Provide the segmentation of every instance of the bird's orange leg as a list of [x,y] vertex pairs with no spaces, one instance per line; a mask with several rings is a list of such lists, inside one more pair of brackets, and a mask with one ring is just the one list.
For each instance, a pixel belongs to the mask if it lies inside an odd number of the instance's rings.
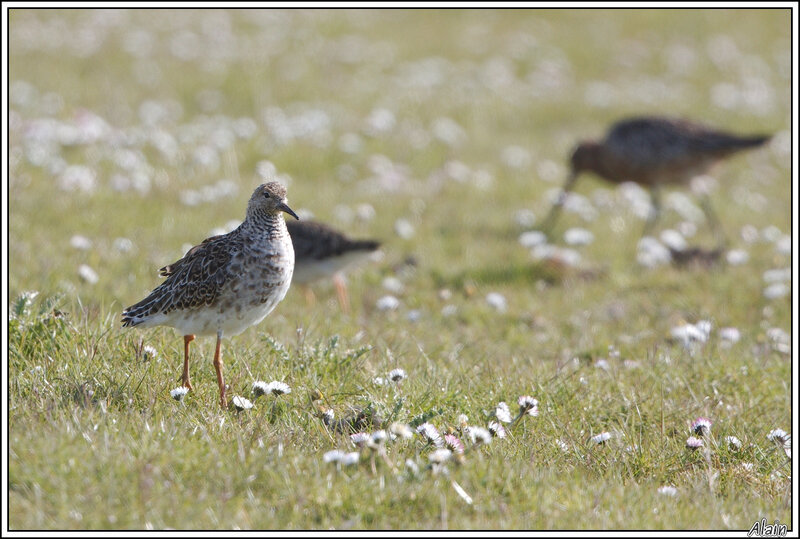
[[182,376],[182,380],[183,386],[189,389],[193,389],[192,385],[190,381],[189,370],[189,348],[190,342],[195,339],[195,335],[191,334],[184,336],[185,353],[184,368]]
[[333,276],[333,281],[336,289],[339,302],[343,312],[346,314],[349,313],[349,300],[347,292],[346,282],[344,278],[341,274],[338,273]]
[[220,404],[223,408],[227,407],[227,403],[225,385],[223,375],[223,362],[221,356],[221,344],[222,332],[218,330],[217,336],[217,340],[214,359],[213,363],[216,371],[220,393]]
[[304,294],[306,298],[306,301],[309,306],[313,306],[315,303],[315,296],[313,291],[310,286],[306,285],[303,286],[304,290]]

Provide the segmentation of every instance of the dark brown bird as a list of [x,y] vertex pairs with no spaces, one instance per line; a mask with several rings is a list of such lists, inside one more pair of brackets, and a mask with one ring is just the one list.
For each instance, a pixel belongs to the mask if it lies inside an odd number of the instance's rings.
[[295,265],[293,283],[305,286],[307,299],[313,302],[313,293],[307,285],[318,280],[332,278],[337,291],[340,306],[344,312],[349,312],[349,305],[344,274],[348,269],[364,260],[380,247],[380,242],[373,240],[355,240],[327,225],[316,221],[304,220],[287,222],[287,227],[295,250]]
[[[658,218],[660,211],[659,188],[666,184],[686,185],[695,177],[706,173],[718,161],[739,151],[760,146],[770,139],[770,135],[741,136],[724,132],[686,120],[661,117],[636,117],[617,122],[611,126],[604,139],[600,141],[584,141],[578,144],[571,156],[571,171],[562,192],[541,227],[547,231],[553,226],[568,193],[573,187],[581,172],[589,171],[612,183],[634,182],[650,191],[653,207],[644,230],[645,235]],[[701,206],[712,228],[721,233],[718,222],[705,195],[701,200]]]

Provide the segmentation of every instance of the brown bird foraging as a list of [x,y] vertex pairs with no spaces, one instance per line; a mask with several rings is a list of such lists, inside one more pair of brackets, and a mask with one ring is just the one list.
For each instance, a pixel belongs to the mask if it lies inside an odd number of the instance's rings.
[[[645,235],[655,223],[660,213],[659,190],[663,184],[686,185],[695,177],[706,173],[717,162],[739,151],[763,145],[770,139],[770,135],[741,136],[721,131],[687,120],[653,116],[632,118],[620,121],[612,125],[602,141],[584,141],[578,144],[571,156],[571,171],[562,191],[542,225],[542,229],[548,231],[553,227],[568,192],[573,189],[580,172],[589,171],[612,183],[634,182],[649,190],[653,207],[644,229]],[[708,198],[704,195],[701,200],[701,206],[710,224],[717,234],[721,234],[719,223],[711,208]]]
[[264,319],[286,295],[291,281],[294,267],[294,252],[282,212],[298,218],[287,204],[285,187],[276,182],[270,182],[257,187],[249,201],[245,219],[239,227],[227,234],[211,237],[189,250],[183,258],[161,269],[159,274],[168,278],[144,299],[123,311],[122,326],[150,327],[162,325],[176,328],[184,337],[184,368],[182,376],[183,386],[192,389],[189,374],[189,345],[196,335],[217,335],[214,361],[222,407],[227,406],[221,351],[221,340],[224,335],[234,336]]

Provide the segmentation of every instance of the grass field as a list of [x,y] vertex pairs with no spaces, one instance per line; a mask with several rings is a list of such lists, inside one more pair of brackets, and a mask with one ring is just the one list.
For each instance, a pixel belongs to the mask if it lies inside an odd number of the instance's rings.
[[[761,518],[792,525],[792,464],[772,430],[792,431],[790,174],[791,30],[788,10],[486,10],[98,11],[13,9],[9,15],[9,204],[8,459],[9,529],[748,529]],[[295,287],[266,321],[223,344],[229,393],[253,400],[250,411],[220,410],[212,361],[214,338],[194,342],[193,390],[180,402],[170,397],[182,367],[182,338],[173,329],[121,330],[120,312],[159,284],[157,270],[212,234],[237,226],[253,188],[269,175],[286,183],[292,208],[359,237],[380,238],[384,256],[349,276],[351,314],[341,313],[331,283],[319,283],[313,307]],[[578,184],[572,207],[560,217],[553,244],[570,250],[541,258],[519,242],[545,214],[565,177],[568,152],[582,138],[598,136],[615,119],[644,112],[684,116],[737,132],[775,134],[768,147],[738,155],[715,170],[714,205],[735,252],[716,266],[643,265],[636,255],[648,194],[632,184],[615,188],[588,174]],[[418,434],[362,450],[322,420],[324,410],[345,420],[359,409],[374,416],[367,433],[397,423],[416,427],[427,422],[460,438],[467,451],[446,462]],[[655,236],[710,248],[714,240],[689,190],[668,191]],[[517,399],[528,394],[538,400],[539,414],[505,425],[508,436],[476,444],[462,423],[486,428],[500,401],[517,413]],[[714,422],[700,450],[686,448],[691,423],[701,416]],[[255,399],[251,388],[254,381],[286,381],[292,393]],[[563,233],[578,226],[594,235],[587,245],[568,245]],[[325,462],[324,454],[335,449],[359,453],[358,462]],[[398,367],[408,375],[400,383],[385,380]]]

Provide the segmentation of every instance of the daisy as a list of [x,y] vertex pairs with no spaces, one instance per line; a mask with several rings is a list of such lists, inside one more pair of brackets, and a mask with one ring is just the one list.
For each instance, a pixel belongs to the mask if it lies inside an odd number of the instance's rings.
[[519,415],[521,416],[523,415],[538,416],[539,412],[538,407],[538,400],[530,396],[522,396],[518,398],[518,403],[520,408]]
[[406,373],[402,368],[398,368],[389,372],[388,376],[391,381],[398,383],[408,377]]
[[611,433],[604,431],[592,437],[591,439],[594,443],[599,445],[604,443],[612,437]]
[[367,446],[373,449],[378,449],[384,444],[388,437],[388,436],[385,430],[380,430],[371,434]]
[[333,426],[334,417],[335,419],[335,414],[333,410],[329,409],[322,413],[322,420],[325,425],[329,427]]
[[458,437],[450,434],[444,434],[444,444],[445,448],[446,448],[454,453],[463,454],[464,450],[463,444]]
[[152,360],[157,358],[158,356],[157,350],[153,347],[149,345],[145,345],[142,349],[142,357],[143,361],[147,361]]
[[416,432],[426,440],[426,442],[430,443],[438,447],[441,447],[443,442],[442,441],[441,436],[436,428],[432,424],[428,423],[423,423],[417,427]]
[[704,417],[700,417],[691,424],[691,431],[695,434],[699,436],[705,436],[709,434],[711,429],[712,421],[709,419]]
[[252,402],[245,398],[240,396],[235,396],[232,401],[235,408],[239,411],[247,410],[252,408],[253,406]]
[[495,416],[498,421],[505,423],[512,423],[512,418],[511,413],[508,405],[504,401],[497,404],[495,411]]
[[268,384],[262,381],[255,381],[252,386],[252,390],[256,398],[269,393]]
[[266,385],[267,394],[271,392],[274,396],[278,396],[286,394],[291,393],[291,388],[286,383],[278,381],[273,381]]
[[502,438],[506,438],[506,433],[505,429],[502,424],[492,421],[487,426],[488,430],[493,437]]
[[691,435],[686,441],[686,447],[692,450],[696,450],[700,448],[704,445],[702,440]]
[[343,465],[347,466],[356,464],[359,462],[360,456],[359,452],[350,452],[343,455],[341,461]]
[[389,433],[397,437],[400,437],[404,439],[409,439],[413,437],[413,431],[408,425],[401,423],[392,423],[389,428]]
[[345,453],[339,450],[333,450],[326,452],[323,456],[323,461],[327,463],[332,462],[339,462],[345,457]]
[[677,489],[673,486],[662,486],[658,488],[658,493],[664,495],[668,496],[673,497],[677,495]]
[[771,441],[777,441],[781,443],[785,443],[785,440],[790,439],[789,435],[785,431],[781,429],[775,429],[770,431],[766,438]]
[[482,427],[471,426],[467,428],[467,433],[474,444],[478,445],[481,444],[487,444],[491,442],[492,438],[490,432]]
[[370,438],[370,435],[364,432],[359,432],[350,435],[351,442],[358,448],[364,447]]
[[434,451],[429,455],[429,459],[431,463],[436,464],[442,464],[451,458],[452,454],[451,450],[442,448]]
[[741,449],[742,445],[742,442],[735,436],[726,436],[725,438],[725,442],[727,443],[729,447],[736,450]]
[[177,401],[181,401],[188,392],[188,388],[182,386],[174,389],[170,391],[171,397]]

